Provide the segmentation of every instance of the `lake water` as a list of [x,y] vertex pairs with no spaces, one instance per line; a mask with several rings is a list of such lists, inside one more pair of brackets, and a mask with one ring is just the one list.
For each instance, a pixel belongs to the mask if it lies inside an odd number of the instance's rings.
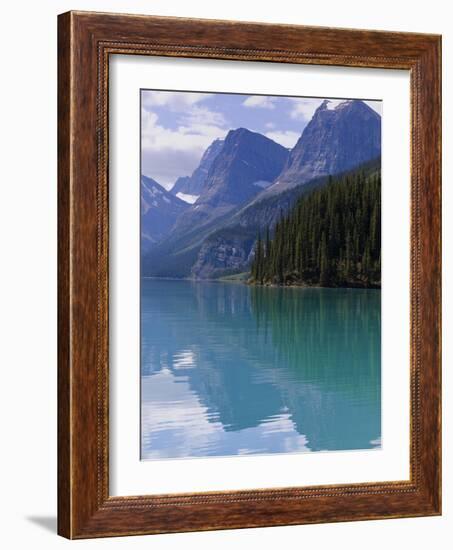
[[141,376],[141,453],[142,459],[197,457],[377,448],[381,445],[380,290],[264,288],[232,283],[176,281],[143,279],[141,290],[142,325]]

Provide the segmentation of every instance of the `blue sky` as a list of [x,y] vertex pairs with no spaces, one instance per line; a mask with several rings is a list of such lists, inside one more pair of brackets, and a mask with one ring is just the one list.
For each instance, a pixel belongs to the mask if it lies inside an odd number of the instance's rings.
[[[204,151],[216,138],[223,138],[232,129],[243,127],[263,134],[286,147],[292,148],[315,111],[325,98],[314,98],[255,95],[141,90],[142,120],[142,173],[152,178],[168,189],[173,185],[177,177],[191,174],[197,166]],[[381,115],[382,103],[378,101],[365,101]],[[344,99],[332,99],[329,106],[333,108]]]

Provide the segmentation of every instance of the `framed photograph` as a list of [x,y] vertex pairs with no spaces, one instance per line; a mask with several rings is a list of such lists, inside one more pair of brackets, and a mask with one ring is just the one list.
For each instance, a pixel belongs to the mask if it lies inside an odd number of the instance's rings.
[[67,538],[80,538],[436,515],[441,514],[440,241],[441,185],[441,37],[432,35],[79,12],[59,15],[58,197],[59,211],[58,531]]

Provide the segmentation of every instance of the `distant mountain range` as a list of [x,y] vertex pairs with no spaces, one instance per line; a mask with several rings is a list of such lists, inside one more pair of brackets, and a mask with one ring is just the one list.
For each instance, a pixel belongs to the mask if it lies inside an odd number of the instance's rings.
[[142,175],[141,180],[141,240],[142,254],[147,252],[154,245],[163,239],[172,229],[176,221],[183,212],[189,208],[189,204],[174,196],[166,190],[153,179]]
[[[273,226],[282,212],[286,212],[302,194],[325,183],[328,177],[347,172],[359,167],[369,172],[380,169],[381,139],[381,117],[361,100],[347,100],[332,108],[326,100],[318,108],[291,151],[262,135],[243,128],[231,130],[224,140],[215,140],[205,152],[198,167],[191,176],[179,178],[169,193],[152,178],[142,177],[142,276],[210,278],[246,271],[249,267],[256,235],[260,227]],[[181,200],[186,195],[198,197],[193,205]]]

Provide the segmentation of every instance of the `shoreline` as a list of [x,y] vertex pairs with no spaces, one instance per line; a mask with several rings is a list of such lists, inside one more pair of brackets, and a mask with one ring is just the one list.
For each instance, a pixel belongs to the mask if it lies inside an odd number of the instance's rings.
[[292,284],[288,285],[270,284],[260,284],[250,283],[245,280],[235,279],[224,279],[220,278],[212,279],[198,279],[188,278],[166,277],[150,277],[144,276],[139,278],[146,280],[169,281],[200,283],[208,282],[209,283],[224,283],[241,284],[249,287],[262,288],[274,288],[297,289],[319,289],[342,290],[382,290],[382,286],[362,286],[358,285],[350,286],[324,286],[304,284]]

